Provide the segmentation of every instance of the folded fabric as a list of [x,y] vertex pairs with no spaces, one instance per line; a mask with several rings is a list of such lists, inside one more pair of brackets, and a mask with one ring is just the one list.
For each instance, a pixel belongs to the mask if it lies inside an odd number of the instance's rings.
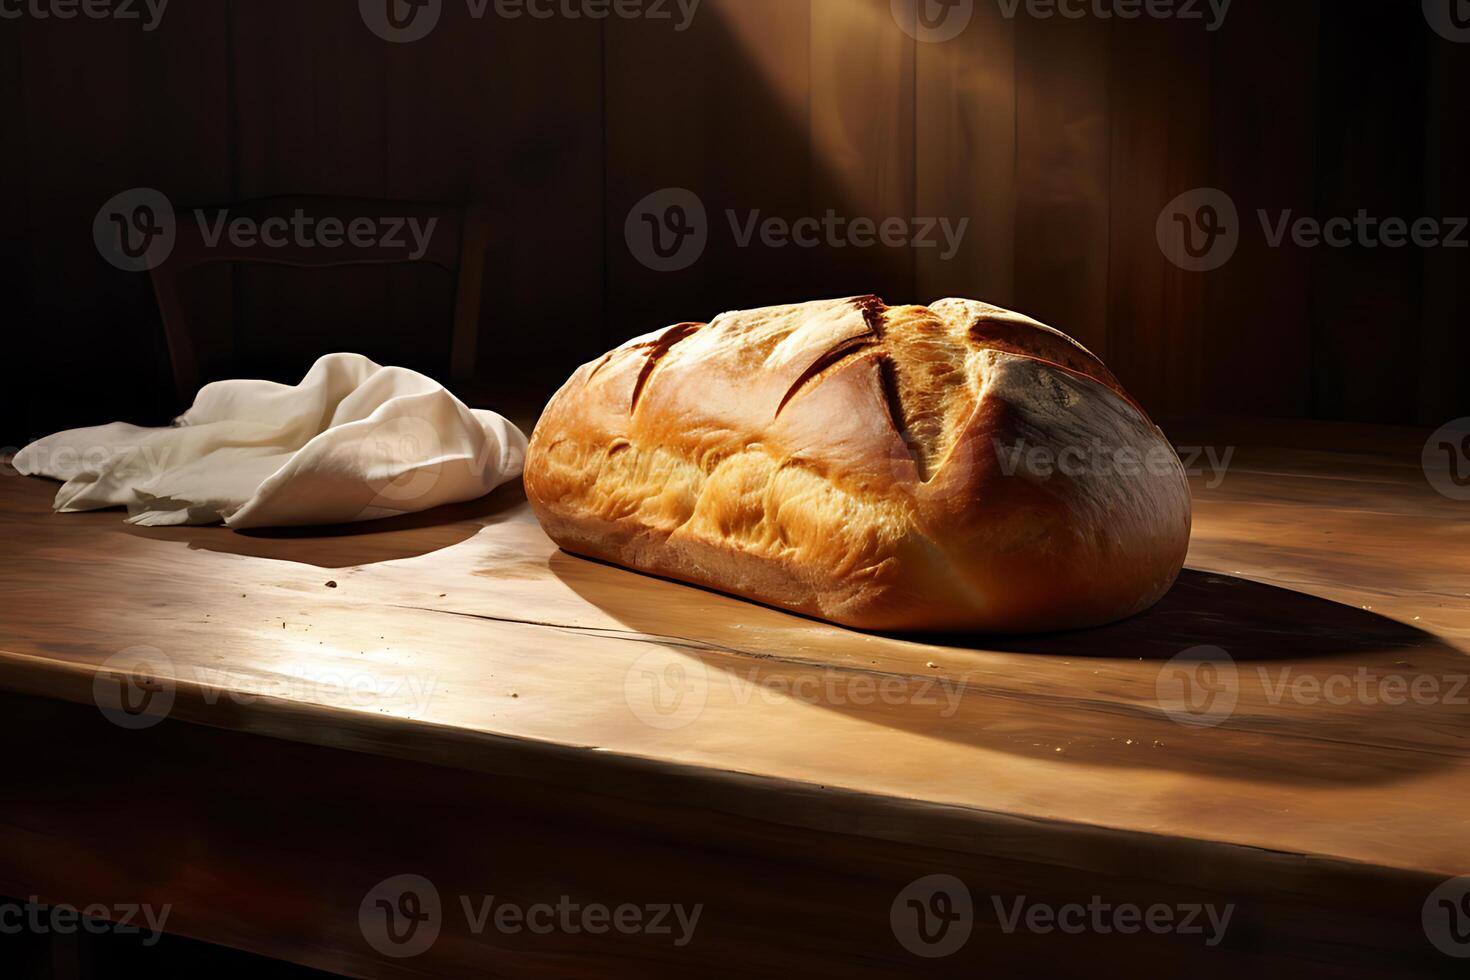
[[17,472],[64,480],[53,507],[60,512],[126,506],[129,523],[147,525],[223,523],[234,529],[352,522],[383,518],[477,498],[521,474],[527,439],[516,427],[495,412],[469,409],[441,385],[415,371],[378,365],[361,355],[341,353],[321,357],[297,386],[254,380],[224,380],[201,388],[192,407],[167,428],[147,428],[120,423],[60,432],[25,447],[12,462]]

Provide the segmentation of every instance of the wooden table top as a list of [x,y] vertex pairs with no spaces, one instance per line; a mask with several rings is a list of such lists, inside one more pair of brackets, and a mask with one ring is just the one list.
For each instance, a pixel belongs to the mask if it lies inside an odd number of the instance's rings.
[[[1218,454],[1238,445],[1223,480],[1197,475],[1194,541],[1181,583],[1154,611],[1105,629],[1036,638],[941,637],[925,641],[863,634],[560,553],[537,527],[517,487],[431,514],[325,532],[236,533],[220,528],[133,528],[116,512],[52,515],[53,483],[8,474],[0,479],[0,687],[90,704],[99,666],[143,655],[171,700],[171,717],[225,729],[483,771],[511,771],[612,793],[697,792],[709,807],[777,822],[961,849],[993,846],[997,827],[1043,828],[1081,840],[1113,835],[1166,847],[1231,845],[1448,876],[1470,871],[1470,507],[1433,491],[1408,440],[1321,428],[1286,439],[1279,430],[1259,429],[1245,446],[1206,429]],[[847,801],[878,801],[944,822],[862,818]],[[1222,648],[1233,660],[1204,672],[1170,659],[1201,644]],[[1216,700],[1184,705],[1170,694],[1190,678],[1217,685]]]

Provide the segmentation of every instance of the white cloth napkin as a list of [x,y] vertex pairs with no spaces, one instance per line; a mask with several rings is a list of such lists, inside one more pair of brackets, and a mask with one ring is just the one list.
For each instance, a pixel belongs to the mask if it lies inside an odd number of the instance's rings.
[[25,447],[12,462],[17,472],[66,480],[55,498],[54,509],[69,512],[125,505],[129,524],[151,525],[224,523],[234,529],[352,522],[383,518],[477,498],[521,474],[528,440],[513,424],[494,412],[469,409],[438,383],[411,370],[377,365],[361,355],[341,353],[322,356],[297,386],[254,380],[224,380],[201,388],[192,407],[167,428],[147,428],[120,423],[60,432]]

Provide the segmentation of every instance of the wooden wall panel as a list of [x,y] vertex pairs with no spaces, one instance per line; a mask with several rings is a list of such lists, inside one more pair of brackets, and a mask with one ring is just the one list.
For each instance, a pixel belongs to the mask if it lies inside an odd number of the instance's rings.
[[1239,248],[1229,263],[1209,276],[1204,343],[1205,384],[1201,407],[1220,414],[1305,416],[1310,411],[1312,366],[1311,323],[1312,254],[1302,249],[1272,247],[1261,229],[1257,212],[1311,214],[1314,210],[1317,135],[1314,122],[1318,94],[1316,82],[1320,12],[1318,0],[1301,0],[1286,5],[1238,4],[1217,37],[1215,48],[1214,96],[1211,107],[1214,149],[1214,183],[1234,198],[1242,224]]
[[[679,32],[667,22],[611,19],[605,23],[607,182],[606,340],[611,343],[676,322],[709,319],[723,310],[807,297],[807,254],[796,247],[769,248],[756,237],[743,247],[731,226],[730,211],[743,228],[752,214],[789,220],[808,213],[807,42],[810,19],[806,0],[705,0],[688,29]],[[650,268],[633,253],[624,234],[631,210],[649,196],[672,189],[690,190],[702,205],[707,245],[699,258],[686,268],[664,271]],[[664,218],[668,200],[659,198],[655,218]]]
[[1211,185],[1209,89],[1213,40],[1199,22],[1145,18],[1114,23],[1111,29],[1109,235],[1106,357],[1111,368],[1144,406],[1157,413],[1192,413],[1200,410],[1206,287],[1212,274],[1183,270],[1163,254],[1156,231],[1161,212],[1178,194]]
[[[6,297],[9,340],[17,363],[24,365],[42,363],[37,347],[41,338],[32,318],[31,226],[30,222],[26,148],[29,143],[26,125],[23,55],[20,25],[0,23],[0,104],[12,107],[12,114],[4,125],[9,150],[0,154],[0,242],[0,296]],[[23,386],[7,383],[0,392],[0,451],[21,445],[40,434],[32,415],[34,407]]]
[[957,255],[945,261],[942,248],[916,252],[916,297],[921,303],[947,296],[978,298],[1004,307],[1014,304],[1017,171],[1016,21],[1004,17],[999,7],[981,3],[966,31],[950,41],[918,44],[916,87],[916,207],[921,216],[970,220]]
[[[819,179],[813,188],[812,213],[822,217],[830,208],[847,219],[908,219],[915,216],[915,40],[901,30],[893,17],[890,0],[811,0],[811,147]],[[866,247],[823,248],[817,253],[815,275],[825,295],[879,294],[892,303],[914,301],[914,252],[909,248]]]
[[[703,298],[718,278],[707,251],[683,269],[651,269],[634,254],[625,237],[625,225],[633,208],[646,198],[677,188],[692,192],[702,204],[705,235],[712,237],[722,229],[711,170],[722,163],[714,157],[715,121],[701,108],[721,82],[709,70],[722,36],[714,17],[698,17],[688,30],[678,34],[667,25],[638,20],[610,20],[604,24],[605,155],[606,162],[604,310],[608,341],[622,339],[682,321],[705,319]],[[660,223],[668,215],[669,199],[660,195],[647,213]],[[691,227],[700,223],[695,213],[685,211]],[[672,248],[675,236],[666,238]]]
[[[409,44],[387,45],[385,176],[388,197],[473,205],[485,209],[492,225],[492,245],[484,263],[478,382],[467,395],[488,403],[508,391],[519,395],[563,378],[600,343],[603,243],[602,34],[599,24],[585,20],[499,20],[491,12],[476,20],[465,5],[446,3],[440,23],[426,38]],[[426,332],[447,330],[451,298],[435,269],[397,268],[389,271],[391,323],[422,322]]]
[[[386,44],[367,29],[354,3],[306,4],[283,0],[251,0],[230,4],[232,16],[235,143],[238,175],[233,196],[240,199],[289,194],[383,197],[386,191],[385,138]],[[403,335],[386,327],[387,281],[379,269],[363,268],[312,270],[243,266],[235,270],[236,301],[234,331],[238,358],[231,370],[259,372],[284,380],[297,378],[317,355],[342,348],[431,370],[437,363],[403,343]]]
[[96,213],[112,196],[135,187],[155,187],[177,205],[226,190],[230,146],[225,122],[227,45],[224,9],[218,5],[172,5],[157,30],[144,32],[137,22],[85,18],[6,21],[4,32],[20,34],[26,164],[24,188],[6,188],[27,198],[32,293],[30,325],[36,368],[26,396],[37,437],[55,429],[114,420],[165,423],[177,407],[148,276],[112,268],[98,253],[91,230]]
[[1060,328],[1106,358],[1108,349],[1108,307],[1110,155],[1109,43],[1107,22],[1093,18],[1044,20],[1022,17],[1016,25],[1017,79],[1015,302],[1019,310]]
[[[1470,416],[1470,385],[1465,376],[1470,360],[1470,247],[1432,249],[1424,258],[1422,328],[1419,367],[1420,381],[1415,419],[1420,424],[1437,427],[1453,419]],[[1427,62],[1424,203],[1426,215],[1470,217],[1470,133],[1464,100],[1470,85],[1470,45],[1453,43],[1426,33]],[[1470,241],[1470,230],[1464,231],[1461,241]]]
[[[962,293],[1016,307],[1067,330],[1101,353],[1154,411],[1438,422],[1466,414],[1466,260],[1461,249],[1270,248],[1255,214],[1439,217],[1468,213],[1463,99],[1470,48],[1437,38],[1414,3],[1237,0],[1218,34],[1193,21],[1005,17],[1000,4],[976,2],[970,27],[950,42],[918,43],[894,21],[889,0],[704,0],[686,31],[665,20],[471,17],[467,5],[450,1],[428,39],[392,46],[371,34],[353,3],[212,0],[170,7],[158,31],[91,19],[0,21],[0,92],[17,109],[7,129],[22,148],[1,160],[4,284],[24,334],[20,359],[66,373],[68,387],[38,383],[7,416],[13,441],[112,416],[163,421],[175,408],[148,281],[110,268],[93,250],[89,225],[100,203],[124,188],[155,185],[183,206],[261,195],[318,193],[481,203],[497,215],[498,242],[486,260],[479,392],[542,398],[575,365],[636,332],[734,307],[872,291],[898,302]],[[447,366],[449,283],[436,269],[319,272],[266,270],[202,275],[190,290],[207,375],[267,368],[288,377],[326,349],[349,348],[442,375]],[[740,246],[726,214],[821,218],[829,208],[844,218],[970,218],[959,256],[945,263],[936,250]],[[1158,208],[1178,192],[1209,183],[1233,195],[1242,221],[1240,250],[1222,270],[1195,274],[1172,268],[1153,242]],[[622,232],[631,206],[648,193],[678,185],[696,191],[706,207],[708,248],[688,270],[656,273],[631,255]]]
[[[1391,216],[1411,221],[1424,215],[1425,79],[1421,72],[1404,70],[1403,65],[1423,64],[1428,32],[1420,5],[1343,0],[1322,7],[1322,54],[1317,119],[1319,136],[1317,218],[1354,217],[1361,208],[1380,220]],[[1320,417],[1405,424],[1413,420],[1417,408],[1424,249],[1355,246],[1346,248],[1320,246],[1313,251],[1314,310],[1312,336],[1315,363],[1313,413]]]
[[813,297],[813,252],[790,244],[776,249],[761,243],[759,234],[742,246],[730,221],[747,228],[754,212],[792,222],[812,214],[812,190],[829,179],[816,171],[810,143],[812,14],[810,0],[703,0],[700,16],[712,18],[717,43],[712,52],[717,59],[706,69],[719,80],[709,91],[710,102],[698,110],[716,121],[708,149],[711,239],[706,259],[714,273],[708,305],[698,318],[728,309],[802,301]]

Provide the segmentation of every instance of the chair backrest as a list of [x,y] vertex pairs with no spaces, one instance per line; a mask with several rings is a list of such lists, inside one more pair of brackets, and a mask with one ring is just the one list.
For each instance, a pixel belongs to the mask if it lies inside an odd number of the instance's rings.
[[[199,387],[200,370],[179,287],[179,275],[193,268],[218,263],[274,265],[305,268],[426,263],[448,270],[455,279],[455,298],[450,357],[452,380],[460,382],[470,379],[475,367],[484,262],[490,242],[490,220],[480,208],[327,196],[277,196],[219,206],[182,210],[176,217],[176,239],[169,256],[150,271],[159,306],[178,395],[186,405]],[[314,240],[303,241],[292,222],[299,214],[309,220]],[[410,228],[433,228],[419,253]],[[248,218],[250,235],[231,234],[228,222]]]

